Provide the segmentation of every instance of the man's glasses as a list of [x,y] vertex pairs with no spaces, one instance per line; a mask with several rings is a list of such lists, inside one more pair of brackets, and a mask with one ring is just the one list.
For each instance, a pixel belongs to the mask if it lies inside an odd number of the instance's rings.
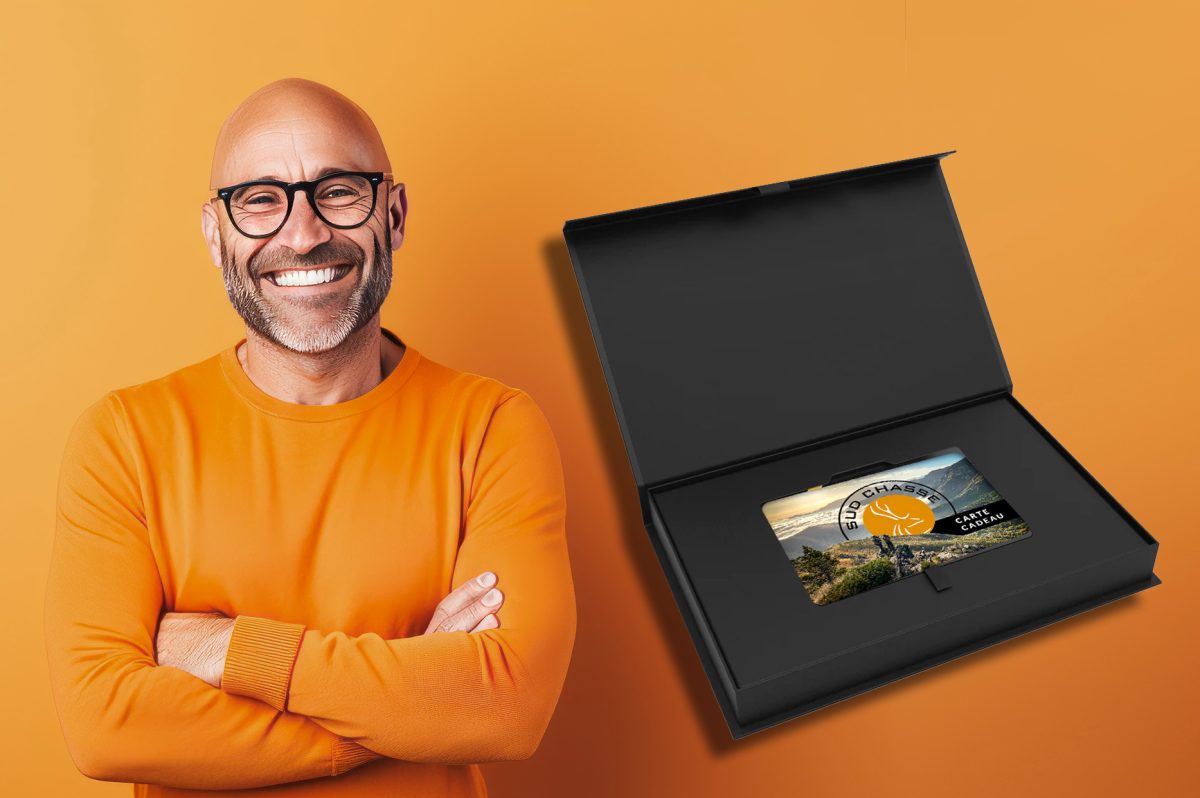
[[278,233],[290,215],[296,191],[303,190],[316,215],[329,226],[340,229],[351,229],[363,225],[372,215],[376,202],[377,188],[382,181],[392,179],[391,173],[342,171],[315,180],[290,183],[274,180],[255,180],[217,189],[217,199],[222,199],[233,226],[248,238],[264,238]]

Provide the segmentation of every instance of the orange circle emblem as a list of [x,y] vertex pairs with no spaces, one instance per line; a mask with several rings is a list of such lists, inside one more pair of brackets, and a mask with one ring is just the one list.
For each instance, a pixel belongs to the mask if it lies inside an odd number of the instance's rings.
[[893,536],[922,534],[928,532],[933,528],[935,521],[933,510],[924,502],[912,496],[900,494],[877,497],[863,511],[863,523],[871,534],[877,536]]

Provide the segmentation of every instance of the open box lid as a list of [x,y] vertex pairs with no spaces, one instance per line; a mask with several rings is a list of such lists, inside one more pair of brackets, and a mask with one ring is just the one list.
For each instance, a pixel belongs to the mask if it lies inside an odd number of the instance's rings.
[[563,232],[645,511],[645,491],[654,485],[976,397],[1011,391],[1011,382],[939,164],[944,153],[567,221]]

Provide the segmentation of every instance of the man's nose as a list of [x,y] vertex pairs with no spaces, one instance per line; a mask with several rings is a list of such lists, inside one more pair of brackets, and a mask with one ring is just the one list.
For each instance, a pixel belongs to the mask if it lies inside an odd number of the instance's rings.
[[332,231],[315,213],[307,197],[307,192],[298,189],[294,195],[292,208],[288,218],[283,226],[274,237],[277,242],[303,255],[314,247],[331,239]]

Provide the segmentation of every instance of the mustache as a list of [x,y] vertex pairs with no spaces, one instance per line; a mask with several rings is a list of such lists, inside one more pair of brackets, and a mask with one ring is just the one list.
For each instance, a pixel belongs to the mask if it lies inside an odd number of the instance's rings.
[[250,262],[248,270],[254,278],[260,278],[269,272],[287,269],[312,269],[337,264],[360,266],[364,261],[364,253],[358,248],[348,244],[331,242],[317,247],[302,255],[286,248],[267,253],[261,253]]

